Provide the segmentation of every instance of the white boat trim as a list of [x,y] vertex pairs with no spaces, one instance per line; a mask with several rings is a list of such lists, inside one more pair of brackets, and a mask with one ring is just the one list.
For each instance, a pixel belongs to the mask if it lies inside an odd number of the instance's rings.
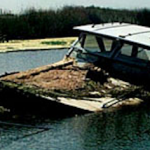
[[114,39],[116,39],[131,43],[135,44],[149,48],[150,48],[150,28],[138,25],[125,23],[120,23],[116,22],[118,23],[114,23],[96,24],[95,25],[91,24],[87,25],[79,26],[74,27],[75,30],[78,30],[82,32],[86,32],[89,33],[106,37]]

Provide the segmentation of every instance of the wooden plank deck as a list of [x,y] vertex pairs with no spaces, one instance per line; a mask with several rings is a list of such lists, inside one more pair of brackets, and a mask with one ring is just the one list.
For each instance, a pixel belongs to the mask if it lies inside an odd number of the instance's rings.
[[[140,99],[138,98],[133,98],[127,99],[123,101],[118,102],[120,101],[114,99],[114,98],[109,97],[97,98],[87,99],[89,98],[82,100],[84,99],[76,99],[61,97],[56,98],[58,99],[50,98],[52,97],[41,96],[42,98],[52,101],[54,101],[63,105],[70,107],[68,106],[73,107],[84,110],[91,112],[96,112],[103,111],[108,108],[118,108],[126,105],[130,106],[134,105],[138,105],[144,101]],[[113,102],[111,106],[111,103],[110,106],[106,107],[103,106],[108,103],[113,100],[114,100],[115,104],[113,106]]]

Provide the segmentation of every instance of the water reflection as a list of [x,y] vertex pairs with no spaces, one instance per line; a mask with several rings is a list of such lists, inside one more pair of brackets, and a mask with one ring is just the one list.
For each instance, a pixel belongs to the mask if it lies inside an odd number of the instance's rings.
[[[1,139],[0,148],[15,150],[39,149],[40,150],[52,149],[79,150],[91,150],[95,149],[102,150],[127,150],[150,149],[150,113],[149,108],[142,107],[140,108],[135,108],[128,110],[126,109],[115,112],[107,113],[88,114],[76,117],[58,119],[54,120],[48,118],[42,121],[42,123],[37,123],[36,125],[48,126],[52,128],[47,131],[36,134],[31,134],[39,129],[20,128],[12,127],[1,127]],[[30,134],[30,136],[23,137],[28,134]],[[19,136],[19,138],[15,137]]]

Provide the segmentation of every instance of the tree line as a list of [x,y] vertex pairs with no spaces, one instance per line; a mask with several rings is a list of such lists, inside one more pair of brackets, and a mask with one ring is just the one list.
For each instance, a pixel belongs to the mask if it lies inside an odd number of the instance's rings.
[[16,14],[6,13],[0,15],[0,36],[4,34],[6,38],[7,36],[7,40],[16,39],[35,39],[40,38],[55,37],[76,36],[77,34],[73,29],[74,26],[82,25],[87,24],[94,24],[110,22],[122,22],[133,23],[148,26],[150,26],[150,10],[146,9],[136,10],[130,10],[122,9],[124,10],[117,9],[103,8],[91,6],[92,7],[78,7],[66,6],[61,9],[53,10],[43,10],[29,9],[20,14]]

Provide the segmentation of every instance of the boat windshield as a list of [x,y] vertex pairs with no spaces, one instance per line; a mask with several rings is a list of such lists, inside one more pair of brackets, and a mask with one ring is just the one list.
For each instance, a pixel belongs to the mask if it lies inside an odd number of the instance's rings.
[[93,62],[97,60],[98,60],[99,56],[102,55],[109,55],[113,47],[113,40],[108,39],[93,35],[89,34],[82,34],[76,42],[72,47],[71,53],[70,55],[75,58],[79,60],[80,59],[88,61]]

